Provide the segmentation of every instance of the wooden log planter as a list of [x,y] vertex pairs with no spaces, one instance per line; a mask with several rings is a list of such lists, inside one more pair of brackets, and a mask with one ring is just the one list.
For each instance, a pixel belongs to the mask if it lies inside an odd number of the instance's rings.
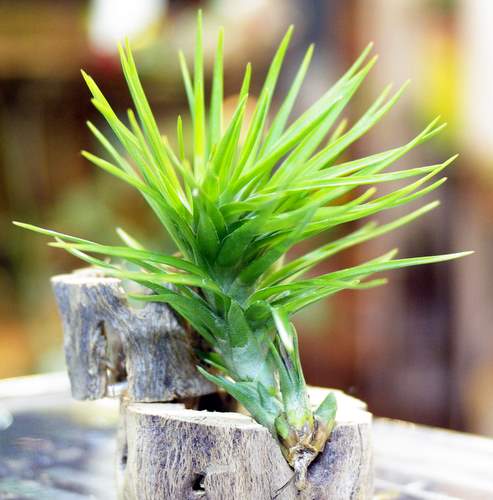
[[194,499],[221,500],[227,499],[250,500],[290,499],[321,500],[367,499],[372,497],[373,485],[371,434],[371,415],[352,398],[338,394],[339,412],[336,426],[324,451],[309,469],[307,490],[297,492],[293,480],[293,472],[282,455],[279,446],[266,429],[247,416],[236,412],[226,413],[190,410],[175,404],[130,404],[124,408],[124,424],[119,436],[119,495],[122,500]]
[[[51,278],[64,326],[66,359],[73,396],[77,399],[96,399],[108,396],[121,396],[121,410],[117,441],[116,469],[118,496],[120,500],[190,500],[202,498],[209,500],[250,500],[279,499],[326,500],[367,499],[372,498],[373,478],[371,434],[371,416],[362,402],[337,391],[338,409],[336,425],[324,450],[308,469],[308,488],[298,493],[293,480],[293,472],[284,458],[277,443],[267,430],[248,416],[236,411],[236,406],[218,407],[218,401],[225,401],[215,387],[198,374],[192,346],[198,340],[182,326],[169,308],[162,303],[147,303],[141,310],[130,307],[119,279],[106,277],[92,268]],[[318,406],[327,393],[327,389],[310,388],[310,397],[313,405]]]
[[163,402],[204,395],[216,391],[214,385],[204,379],[195,368],[197,362],[193,357],[191,344],[200,341],[182,327],[169,307],[162,303],[148,303],[140,309],[132,308],[126,299],[121,280],[105,276],[99,271],[89,268],[69,274],[52,277],[52,284],[63,323],[65,356],[71,385],[72,394],[75,399],[96,399],[124,394],[132,401]]

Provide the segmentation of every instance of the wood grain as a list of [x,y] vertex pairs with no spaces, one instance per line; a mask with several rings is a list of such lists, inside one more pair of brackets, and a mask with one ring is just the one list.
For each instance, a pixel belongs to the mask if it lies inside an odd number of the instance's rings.
[[162,303],[148,303],[140,309],[130,307],[120,280],[104,276],[98,271],[90,269],[53,277],[52,284],[63,323],[65,355],[71,386],[72,394],[75,399],[96,399],[124,394],[132,401],[165,402],[183,398],[200,396],[216,391],[215,387],[200,376],[196,369],[197,360],[193,358],[191,343],[198,341],[183,328],[169,307]]
[[225,499],[251,500],[278,499],[326,500],[365,499],[372,497],[373,477],[371,435],[371,415],[352,399],[338,395],[340,409],[337,423],[330,440],[321,456],[314,462],[309,471],[309,488],[298,494],[292,480],[293,472],[283,457],[278,445],[266,429],[243,414],[188,410],[176,405],[132,403],[125,407],[125,433],[120,433],[118,449],[126,452],[120,463],[120,498],[125,500],[194,499],[220,500]]

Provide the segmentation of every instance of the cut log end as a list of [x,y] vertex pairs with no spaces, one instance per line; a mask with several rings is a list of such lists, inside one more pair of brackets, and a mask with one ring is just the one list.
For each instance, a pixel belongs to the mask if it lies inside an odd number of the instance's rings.
[[291,469],[283,457],[278,444],[266,429],[247,416],[237,413],[225,413],[189,410],[177,405],[143,404],[129,404],[124,411],[126,432],[120,435],[119,449],[126,449],[125,466],[121,473],[120,497],[127,500],[149,500],[171,498],[220,500],[225,498],[246,500],[289,499],[323,500],[366,499],[372,497],[373,476],[371,438],[371,416],[358,401],[339,393],[338,398],[340,410],[336,425],[324,450],[309,468],[306,489],[298,493]]

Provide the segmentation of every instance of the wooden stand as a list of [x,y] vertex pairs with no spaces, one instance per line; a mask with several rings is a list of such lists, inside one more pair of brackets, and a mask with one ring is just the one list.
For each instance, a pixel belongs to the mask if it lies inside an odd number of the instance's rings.
[[91,269],[85,269],[71,274],[56,276],[51,279],[64,327],[64,341],[66,360],[71,386],[72,394],[75,399],[98,399],[108,396],[118,396],[123,393],[132,401],[157,402],[172,401],[181,398],[195,397],[217,391],[215,386],[203,378],[196,369],[197,360],[193,357],[191,343],[199,341],[182,327],[170,309],[164,303],[148,303],[141,309],[132,308],[127,301],[120,279],[105,277],[101,272]]
[[[77,399],[97,399],[107,396],[120,396],[122,401],[117,443],[117,483],[120,500],[182,500],[202,498],[209,500],[259,500],[282,499],[323,500],[370,499],[373,491],[371,432],[371,416],[362,402],[338,392],[337,422],[326,448],[308,469],[308,488],[299,493],[294,484],[292,471],[282,454],[278,444],[266,429],[247,416],[236,412],[200,411],[185,408],[185,404],[203,408],[203,397],[218,399],[217,388],[200,376],[195,367],[192,345],[200,340],[184,329],[170,309],[163,303],[147,303],[144,308],[136,309],[129,305],[120,280],[103,276],[99,271],[88,269],[71,274],[54,277],[52,282],[64,325],[66,358],[73,396]],[[311,388],[310,395],[312,404],[316,407],[327,394],[327,389]]]
[[243,414],[187,410],[182,405],[130,403],[123,408],[123,420],[119,435],[118,460],[120,498],[127,500],[193,499],[202,498],[209,500],[269,500],[274,498],[285,499],[325,500],[368,499],[372,497],[373,479],[371,436],[371,414],[363,410],[362,403],[339,393],[338,398],[339,408],[337,424],[323,453],[309,468],[309,488],[299,494],[292,480],[293,472],[282,455],[279,446],[266,429]]

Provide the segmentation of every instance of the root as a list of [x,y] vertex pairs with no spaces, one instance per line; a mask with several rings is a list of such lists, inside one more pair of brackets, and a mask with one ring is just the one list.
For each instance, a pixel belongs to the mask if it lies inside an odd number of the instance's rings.
[[296,488],[300,491],[305,490],[308,484],[307,477],[308,469],[310,465],[319,453],[308,449],[304,449],[299,451],[295,459],[293,468],[295,476],[295,484]]

